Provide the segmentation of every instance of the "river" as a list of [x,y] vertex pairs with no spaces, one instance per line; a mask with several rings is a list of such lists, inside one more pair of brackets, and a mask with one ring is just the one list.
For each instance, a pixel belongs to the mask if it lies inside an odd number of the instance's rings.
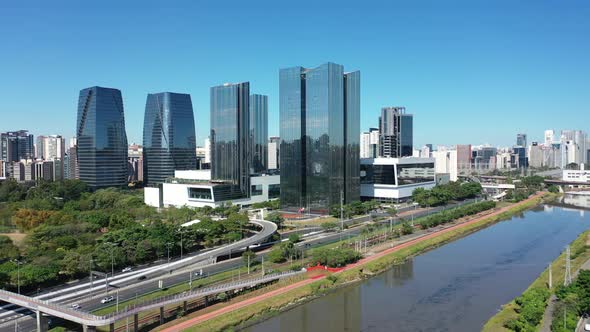
[[501,306],[522,293],[529,285],[565,247],[582,232],[590,227],[590,213],[566,207],[544,205],[416,257],[379,275],[355,285],[338,290],[243,330],[249,332],[267,332],[274,331],[289,332],[384,331],[479,331],[483,325]]

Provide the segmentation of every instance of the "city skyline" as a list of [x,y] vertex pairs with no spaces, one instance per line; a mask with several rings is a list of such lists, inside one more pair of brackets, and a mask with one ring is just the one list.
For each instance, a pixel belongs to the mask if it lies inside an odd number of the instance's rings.
[[[280,25],[273,14],[285,14],[285,8],[267,3],[265,17],[256,11],[263,3],[255,3],[250,7],[221,8],[215,5],[180,4],[177,8],[128,5],[116,11],[108,10],[110,27],[102,27],[99,22],[107,13],[108,5],[90,5],[92,10],[86,11],[77,6],[48,8],[4,5],[7,16],[0,25],[7,31],[7,42],[14,45],[16,51],[0,55],[0,61],[10,63],[4,76],[13,78],[0,84],[7,96],[0,105],[5,115],[0,126],[0,132],[26,128],[37,135],[57,133],[69,138],[73,136],[76,93],[83,87],[96,85],[113,87],[122,90],[130,142],[141,142],[145,95],[160,91],[176,91],[193,95],[196,124],[197,145],[202,145],[209,132],[208,89],[225,81],[249,81],[257,87],[257,92],[269,96],[269,136],[278,136],[278,71],[303,62],[315,66],[328,61],[346,64],[362,71],[364,84],[361,90],[361,130],[377,126],[377,117],[381,108],[388,105],[400,105],[417,116],[415,146],[431,143],[446,145],[471,143],[476,144],[511,145],[515,131],[529,133],[529,141],[540,141],[548,123],[557,128],[569,128],[589,120],[587,109],[590,99],[584,91],[590,70],[583,60],[589,56],[589,46],[581,42],[590,25],[584,18],[590,10],[587,4],[578,2],[553,8],[550,4],[508,4],[492,7],[470,3],[452,8],[435,4],[428,10],[405,4],[380,4],[360,15],[357,24],[342,23],[339,18],[358,9],[350,5],[336,6],[336,15],[329,13],[330,6],[322,3],[308,18],[311,23],[300,32],[295,31],[296,16],[284,15]],[[242,56],[240,62],[232,61],[233,51],[215,39],[208,16],[216,17],[221,12],[237,20],[218,25],[221,33],[240,26],[249,34],[270,35],[259,51]],[[194,37],[194,43],[177,45],[179,52],[146,51],[144,29],[152,39],[174,32],[170,40],[175,45]],[[286,41],[304,36],[308,43],[308,52],[302,52]],[[483,127],[472,125],[473,114],[494,114]],[[84,33],[97,38],[79,38],[78,20],[90,21]],[[120,40],[102,37],[103,28],[109,32],[118,31],[125,37]],[[141,12],[133,27],[125,23],[131,10]],[[481,22],[470,32],[464,32],[462,20]],[[556,109],[576,114],[580,119],[554,116]],[[79,61],[88,57],[94,64],[81,73]],[[549,12],[563,19],[547,21],[539,18]],[[243,11],[255,18],[246,25],[239,15]],[[163,22],[153,26],[153,17],[165,11]],[[40,93],[36,99],[23,97],[31,88]],[[45,53],[37,62],[31,62],[31,55]],[[235,45],[251,47],[247,38]],[[22,20],[32,23],[15,30]],[[36,40],[37,46],[22,40]],[[19,118],[19,114],[31,115],[26,119]],[[468,138],[478,135],[477,143]],[[278,31],[267,32],[270,25]]]

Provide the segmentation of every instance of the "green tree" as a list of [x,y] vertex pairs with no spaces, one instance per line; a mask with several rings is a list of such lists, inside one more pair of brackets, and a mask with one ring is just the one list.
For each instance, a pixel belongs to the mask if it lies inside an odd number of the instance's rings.
[[281,213],[277,212],[272,212],[267,215],[266,219],[276,224],[279,229],[281,228],[284,222],[284,218]]

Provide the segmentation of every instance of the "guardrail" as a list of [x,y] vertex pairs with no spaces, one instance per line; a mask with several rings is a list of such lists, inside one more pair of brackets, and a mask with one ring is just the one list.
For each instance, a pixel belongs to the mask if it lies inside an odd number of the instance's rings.
[[0,300],[18,305],[34,311],[40,311],[47,314],[58,317],[87,326],[101,326],[108,325],[116,321],[136,314],[143,311],[161,307],[179,302],[191,300],[209,295],[216,294],[232,290],[255,286],[264,283],[304,273],[304,269],[300,271],[291,271],[271,274],[261,277],[234,282],[195,290],[178,294],[170,295],[147,301],[131,306],[126,306],[124,310],[120,310],[104,316],[99,316],[81,311],[75,310],[70,307],[44,300],[40,300],[3,290],[0,290]]

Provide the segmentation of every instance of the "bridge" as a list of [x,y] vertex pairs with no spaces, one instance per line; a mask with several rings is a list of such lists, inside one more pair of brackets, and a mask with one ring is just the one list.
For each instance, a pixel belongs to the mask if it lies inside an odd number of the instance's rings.
[[[102,278],[61,288],[57,290],[35,296],[33,300],[54,305],[78,298],[89,297],[107,287],[114,287],[121,290],[126,289],[137,288],[164,276],[172,276],[178,273],[190,272],[195,268],[216,262],[216,257],[230,255],[243,249],[263,242],[277,231],[276,223],[253,217],[248,221],[262,229],[250,237],[210,250],[206,251],[174,261],[129,272],[107,278]],[[11,320],[21,317],[28,307],[12,301],[6,301],[10,304],[0,306],[0,322],[5,325]],[[40,320],[42,324],[43,317],[37,317],[37,328]],[[13,298],[18,301],[18,296]],[[35,313],[39,310],[31,310]],[[49,314],[49,312],[41,311]]]
[[108,315],[100,316],[74,309],[68,306],[44,300],[41,300],[7,291],[0,289],[0,300],[14,304],[28,309],[36,313],[37,323],[37,331],[44,332],[48,330],[48,325],[45,315],[57,317],[83,325],[83,331],[95,331],[96,327],[109,325],[110,331],[114,331],[114,325],[116,321],[132,316],[134,317],[134,330],[138,331],[138,317],[140,312],[158,308],[160,309],[161,317],[165,306],[182,302],[186,308],[187,301],[212,295],[234,290],[253,287],[262,284],[277,280],[283,278],[295,276],[304,273],[305,269],[300,271],[291,271],[271,274],[256,278],[243,280],[239,281],[195,290],[178,294],[170,295],[147,301],[130,306],[126,306],[123,310],[116,311]]

